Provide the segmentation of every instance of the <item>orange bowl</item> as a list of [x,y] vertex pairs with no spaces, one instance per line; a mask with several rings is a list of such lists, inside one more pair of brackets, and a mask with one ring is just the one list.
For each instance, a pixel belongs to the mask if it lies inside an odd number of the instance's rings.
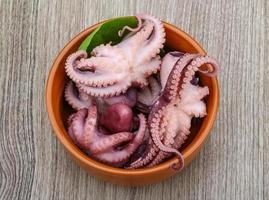
[[[92,26],[80,33],[67,44],[59,54],[55,60],[52,67],[47,80],[46,91],[46,103],[48,115],[55,133],[58,139],[64,146],[67,151],[75,161],[81,167],[91,174],[103,180],[122,185],[129,185],[134,186],[152,184],[163,180],[178,173],[169,167],[178,159],[174,157],[154,167],[130,170],[112,167],[94,160],[82,152],[71,140],[67,132],[66,125],[66,120],[69,113],[70,115],[70,107],[64,102],[63,94],[65,83],[67,79],[65,71],[65,61],[70,54],[76,51],[84,39],[103,22]],[[197,123],[193,125],[192,123],[191,133],[186,143],[180,150],[182,152],[185,162],[185,167],[193,160],[203,145],[208,135],[209,135],[216,117],[219,101],[219,88],[217,78],[210,78],[199,74],[202,85],[208,86],[210,93],[206,100],[208,115]],[[198,43],[186,33],[174,26],[163,21],[166,32],[166,45],[169,49],[192,53],[198,53],[205,55],[206,53]]]

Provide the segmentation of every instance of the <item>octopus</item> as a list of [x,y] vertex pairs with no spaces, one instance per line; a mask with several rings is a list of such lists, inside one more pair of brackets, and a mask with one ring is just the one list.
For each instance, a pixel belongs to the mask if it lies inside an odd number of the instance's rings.
[[[174,154],[178,155],[178,163],[174,163],[171,167],[177,170],[181,170],[184,165],[184,158],[178,150],[187,138],[191,124],[192,117],[204,117],[206,114],[206,106],[202,99],[210,93],[208,87],[201,87],[197,85],[193,85],[191,82],[194,78],[195,72],[199,71],[208,76],[215,76],[218,72],[219,66],[215,60],[207,56],[203,56],[196,54],[190,54],[178,52],[170,52],[163,59],[160,75],[161,79],[162,91],[160,96],[151,109],[148,119],[149,128],[152,140],[147,147],[146,154],[143,155],[131,164],[129,168],[150,167],[160,163],[167,158]],[[208,63],[212,65],[214,71],[200,69],[202,66]]]
[[82,92],[95,97],[112,97],[124,93],[132,86],[144,87],[148,84],[147,77],[160,70],[161,60],[158,54],[162,48],[165,41],[165,33],[163,25],[160,20],[148,15],[137,15],[138,27],[134,29],[125,26],[119,33],[120,36],[125,30],[129,30],[131,32],[125,36],[121,42],[113,46],[109,43],[98,46],[91,51],[91,57],[87,59],[87,52],[82,50],[76,52],[70,55],[66,62],[66,73]]
[[121,36],[126,30],[130,31],[119,43],[113,46],[109,43],[95,47],[88,58],[87,52],[80,50],[70,55],[67,59],[65,67],[67,75],[71,79],[67,84],[65,90],[65,99],[75,111],[68,119],[68,133],[75,144],[92,158],[109,165],[129,169],[135,169],[145,167],[152,167],[170,158],[174,155],[179,159],[170,168],[180,171],[184,166],[184,158],[179,150],[190,134],[191,118],[201,118],[207,115],[206,106],[204,99],[209,93],[209,88],[205,86],[200,86],[197,72],[210,77],[216,76],[219,70],[219,64],[211,57],[175,51],[167,53],[161,60],[159,54],[165,42],[165,32],[161,21],[152,16],[146,15],[136,15],[138,23],[136,28],[125,27],[118,32]]
[[[142,142],[145,134],[146,126],[146,120],[143,114],[138,114],[139,122],[139,129],[133,133],[128,131],[123,131],[121,127],[113,127],[114,134],[112,134],[98,124],[98,114],[96,105],[91,105],[88,109],[84,108],[71,115],[69,119],[69,125],[68,132],[75,144],[88,154],[94,158],[101,161],[112,165],[117,164],[124,161],[129,158]],[[120,117],[125,119],[131,117],[130,111],[128,108],[123,117],[121,116],[122,112],[117,114],[116,118]],[[118,104],[108,111],[108,114],[112,110],[116,110],[118,111],[127,105]],[[110,120],[115,120],[115,113],[114,116],[110,116]],[[118,122],[121,124],[126,124],[129,122]],[[125,126],[124,130],[128,130],[130,128]],[[105,119],[108,116],[104,116]],[[120,144],[124,144],[123,146]]]

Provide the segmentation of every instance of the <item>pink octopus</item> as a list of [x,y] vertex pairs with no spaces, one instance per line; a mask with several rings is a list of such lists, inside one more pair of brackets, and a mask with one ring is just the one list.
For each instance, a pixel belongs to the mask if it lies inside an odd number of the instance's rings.
[[[125,132],[120,132],[112,134],[106,130],[102,128],[98,122],[98,117],[97,108],[94,104],[87,109],[85,108],[80,110],[74,114],[71,115],[69,119],[69,125],[68,132],[72,139],[82,150],[86,152],[93,157],[103,162],[113,165],[118,164],[128,159],[138,147],[142,143],[146,130],[146,121],[145,117],[141,114],[138,115],[140,123],[139,124],[139,129],[134,133],[126,131],[131,127],[127,126]],[[111,112],[114,108],[114,111],[125,110],[115,118],[119,119],[120,117],[123,121],[130,117],[130,111],[127,106],[125,106],[120,104],[115,107],[109,110],[114,116],[116,115],[115,112]],[[117,127],[113,127],[113,131],[116,132],[123,127],[119,126]],[[118,123],[126,124],[126,122],[120,122]],[[125,117],[121,117],[122,113]],[[113,116],[109,119],[113,120]],[[127,144],[120,146],[126,142]]]
[[[174,169],[179,170],[183,168],[184,164],[184,160],[181,154],[178,150],[185,140],[190,132],[191,121],[192,117],[202,117],[206,115],[206,106],[202,99],[210,93],[207,87],[202,87],[193,85],[190,83],[193,78],[196,71],[198,70],[208,76],[215,76],[218,71],[218,65],[215,60],[206,56],[202,56],[195,54],[185,54],[178,52],[171,52],[165,56],[162,63],[160,75],[161,75],[161,83],[163,87],[162,93],[151,110],[148,118],[148,122],[151,136],[153,142],[150,142],[148,146],[145,154],[131,164],[129,168],[150,167],[160,163],[165,159],[171,156],[171,152],[177,155],[179,159],[179,163],[172,166]],[[199,68],[206,63],[210,63],[213,67],[213,72],[203,71]]]
[[66,71],[68,75],[76,84],[80,90],[89,95],[103,97],[116,96],[127,91],[126,90],[132,86],[138,86],[142,87],[148,84],[147,77],[156,72],[160,69],[161,61],[158,55],[165,41],[165,35],[164,28],[160,20],[148,15],[137,15],[138,23],[138,27],[134,29],[125,26],[119,33],[120,35],[126,28],[132,31],[118,44],[114,46],[107,44],[96,47],[91,53],[91,57],[87,59],[87,53],[84,51],[78,51],[69,56],[66,63]]

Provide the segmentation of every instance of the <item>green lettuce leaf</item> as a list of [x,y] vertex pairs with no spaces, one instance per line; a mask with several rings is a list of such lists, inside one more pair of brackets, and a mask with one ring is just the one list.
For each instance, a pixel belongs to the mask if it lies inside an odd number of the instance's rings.
[[112,41],[112,45],[114,45],[120,42],[121,42],[122,38],[129,32],[125,31],[123,36],[121,37],[118,36],[118,31],[122,29],[124,26],[128,26],[132,28],[136,27],[138,23],[136,17],[132,16],[127,16],[129,17],[122,17],[116,18],[106,22],[100,26],[87,37],[82,43],[79,48],[79,50],[86,50],[89,55],[93,49],[97,46],[101,45],[102,44],[106,44]]

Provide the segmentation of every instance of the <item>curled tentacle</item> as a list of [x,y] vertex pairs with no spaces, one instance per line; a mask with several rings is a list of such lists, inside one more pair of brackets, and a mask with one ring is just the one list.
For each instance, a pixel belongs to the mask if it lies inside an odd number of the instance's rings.
[[89,96],[82,92],[78,91],[78,90],[75,85],[72,81],[69,81],[66,86],[65,91],[65,98],[67,102],[71,105],[73,109],[78,110],[84,108],[88,108],[91,104],[92,106],[92,97]]
[[[193,64],[194,65],[202,66],[202,65],[207,63],[212,65],[211,66],[213,67],[211,72],[211,69],[204,70],[200,68],[199,67],[199,72],[200,72],[206,75],[207,76],[212,77],[216,76],[219,72],[220,68],[219,69],[219,65],[216,60],[207,56],[203,57],[202,56],[197,58],[196,59]],[[198,63],[195,63],[196,62]]]
[[[166,101],[170,102],[178,96],[178,93],[182,86],[181,85],[186,82],[187,82],[187,80],[185,76],[189,75],[188,78],[192,77],[193,74],[194,76],[194,72],[191,67],[191,73],[186,70],[188,70],[186,67],[192,60],[198,56],[199,55],[193,54],[186,54],[179,59],[178,59],[176,63],[173,67],[169,75],[164,88],[163,89],[163,95],[165,99],[166,97]],[[187,73],[186,75],[184,71],[183,72],[184,68],[186,68],[185,70]],[[164,77],[161,77],[161,81],[163,78]]]
[[136,28],[132,28],[128,26],[124,26],[121,31],[120,29],[118,32],[118,34],[121,38],[126,30],[133,32],[136,32],[140,30],[142,26],[142,19],[138,16],[136,16],[138,23],[137,27]]
[[158,147],[154,144],[151,138],[149,138],[148,146],[147,147],[144,154],[139,158],[138,158],[129,165],[131,166],[125,167],[129,169],[134,169],[146,166],[152,161],[159,151]]
[[137,60],[140,61],[145,61],[149,60],[154,57],[159,53],[161,48],[163,48],[163,45],[165,41],[165,31],[163,25],[160,20],[159,20],[153,16],[141,14],[143,15],[138,15],[138,16],[147,21],[149,21],[154,24],[154,29],[150,37],[145,43],[145,47],[141,48],[137,57]]
[[113,163],[117,163],[130,157],[140,144],[142,143],[144,135],[145,135],[146,127],[146,121],[145,117],[142,114],[138,115],[138,116],[140,120],[139,130],[137,132],[133,140],[124,147],[124,149],[118,151],[116,150],[112,150],[107,152],[101,153],[96,155],[97,159],[98,159],[104,162]]

